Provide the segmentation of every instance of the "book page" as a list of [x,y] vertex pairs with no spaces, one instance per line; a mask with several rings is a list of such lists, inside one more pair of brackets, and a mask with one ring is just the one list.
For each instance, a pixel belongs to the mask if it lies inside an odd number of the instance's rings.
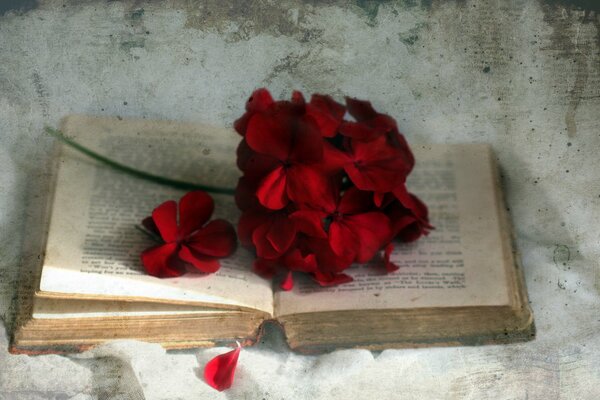
[[[35,319],[59,319],[82,318],[128,317],[135,316],[196,315],[201,314],[206,315],[223,313],[225,310],[206,307],[176,304],[106,300],[59,299],[35,297],[34,302],[32,316]],[[230,313],[233,311],[225,311]]]
[[400,267],[398,271],[388,274],[375,265],[355,265],[345,271],[354,278],[354,282],[334,287],[322,288],[308,279],[298,279],[293,290],[288,292],[279,291],[275,294],[276,316],[319,311],[468,306],[507,305],[510,301],[510,290],[508,283],[505,249],[500,225],[490,149],[484,145],[433,145],[429,146],[419,146],[414,149],[417,165],[409,177],[407,185],[410,191],[418,195],[429,207],[431,224],[436,227],[429,235],[409,244],[396,243],[391,260]]
[[[140,260],[140,252],[155,244],[146,235],[134,228],[162,202],[170,199],[178,200],[185,192],[132,177],[97,163],[64,147],[57,175],[57,183],[40,286],[40,295],[73,295],[79,297],[107,296],[130,299],[148,299],[186,303],[220,304],[244,308],[250,308],[272,313],[272,297],[271,284],[253,273],[250,268],[253,256],[247,251],[239,247],[233,256],[221,260],[221,269],[215,274],[188,274],[177,278],[161,279],[144,274]],[[176,179],[231,188],[236,186],[238,172],[235,163],[235,147],[241,138],[233,131],[198,125],[82,117],[71,117],[64,123],[63,132],[115,160],[148,172]],[[232,196],[220,195],[215,197],[215,218],[224,218],[236,224],[239,215]]]

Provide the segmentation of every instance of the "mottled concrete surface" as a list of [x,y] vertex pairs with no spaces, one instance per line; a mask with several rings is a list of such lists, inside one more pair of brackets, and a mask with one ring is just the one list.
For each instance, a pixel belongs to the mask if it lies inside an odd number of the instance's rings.
[[23,221],[29,210],[40,205],[38,183],[47,178],[43,166],[52,141],[42,133],[43,124],[56,125],[62,116],[72,113],[160,118],[230,124],[242,111],[245,98],[255,87],[266,86],[278,97],[288,96],[292,89],[371,98],[377,108],[395,116],[410,142],[488,142],[493,145],[503,172],[504,187],[517,234],[538,331],[536,341],[517,345],[392,351],[375,354],[365,351],[341,351],[317,358],[290,354],[275,333],[259,348],[243,352],[235,387],[219,395],[198,379],[197,361],[206,362],[218,349],[182,354],[165,354],[160,347],[139,343],[117,343],[77,357],[7,355],[5,335],[0,333],[0,399],[175,398],[289,398],[600,399],[600,230],[600,182],[597,171],[600,146],[600,3],[596,1],[323,1],[282,1],[196,2],[181,0],[166,2],[124,1],[1,1],[0,11],[0,315],[8,328],[12,322],[14,289],[19,263],[37,255],[22,253]]

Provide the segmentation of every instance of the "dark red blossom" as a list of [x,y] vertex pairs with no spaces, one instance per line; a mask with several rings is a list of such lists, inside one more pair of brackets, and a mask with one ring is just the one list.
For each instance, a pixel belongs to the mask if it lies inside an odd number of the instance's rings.
[[189,269],[207,273],[216,272],[220,266],[218,259],[229,255],[235,250],[236,242],[235,230],[229,221],[219,219],[208,222],[214,210],[214,203],[212,198],[202,190],[188,193],[181,198],[178,206],[175,201],[166,201],[153,210],[152,216],[143,221],[143,225],[152,232],[160,236],[165,243],[149,248],[142,253],[141,258],[144,268],[148,274],[159,277],[174,277],[182,275]]
[[356,140],[350,140],[348,147],[348,161],[343,164],[343,168],[357,188],[363,190],[381,192],[387,192],[391,191],[400,184],[404,182],[413,165],[412,154],[408,153],[402,148],[391,143],[388,137],[381,136],[369,142],[365,142]]
[[370,196],[368,192],[361,191],[354,187],[347,190],[343,196],[339,196],[339,192],[335,191],[329,196],[323,197],[319,203],[313,203],[306,209],[300,210],[292,214],[291,218],[297,221],[298,227],[307,234],[317,237],[327,237],[331,248],[337,256],[361,262],[369,261],[389,238],[391,232],[389,220],[385,214],[375,209]]
[[248,120],[245,139],[249,149],[240,149],[244,159],[240,166],[247,176],[252,177],[262,174],[256,193],[261,204],[267,208],[276,210],[285,207],[290,200],[302,202],[319,195],[327,183],[319,170],[319,164],[323,157],[323,143],[319,129],[314,119],[306,114],[304,105],[291,102],[278,102],[273,104],[263,112],[256,113]]

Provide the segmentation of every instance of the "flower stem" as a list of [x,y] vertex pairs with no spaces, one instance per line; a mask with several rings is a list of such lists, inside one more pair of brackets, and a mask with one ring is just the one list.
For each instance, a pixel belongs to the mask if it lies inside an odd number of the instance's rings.
[[145,180],[183,190],[202,190],[211,193],[233,195],[235,194],[235,189],[227,188],[223,188],[197,184],[168,178],[152,174],[133,168],[110,159],[84,146],[69,138],[60,131],[49,127],[45,127],[46,132],[64,143],[84,154],[114,169]]

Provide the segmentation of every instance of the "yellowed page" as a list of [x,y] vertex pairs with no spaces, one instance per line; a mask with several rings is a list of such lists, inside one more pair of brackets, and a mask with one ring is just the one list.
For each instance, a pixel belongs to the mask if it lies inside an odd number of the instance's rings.
[[[110,296],[120,298],[149,298],[167,301],[225,305],[256,309],[273,313],[271,284],[251,272],[252,255],[243,249],[238,249],[235,255],[222,260],[221,270],[214,274],[187,274],[179,278],[161,279],[144,274],[139,259],[140,252],[153,244],[145,235],[134,228],[156,206],[167,199],[179,199],[185,192],[137,179],[102,166],[66,148],[62,155],[58,173],[56,190],[40,287],[40,295]],[[233,131],[199,125],[164,122],[81,117],[70,117],[65,121],[63,129],[65,133],[119,161],[153,173],[178,179],[235,188],[238,173],[235,164],[235,147],[240,138]],[[215,196],[216,208],[214,218],[221,217],[236,223],[238,215],[232,196]]]
[[286,315],[307,312],[345,310],[498,305],[510,304],[510,294],[507,279],[506,255],[503,248],[497,201],[495,197],[491,155],[489,148],[484,145],[435,145],[431,146],[419,146],[414,149],[417,165],[408,182],[409,189],[421,197],[429,207],[431,223],[436,227],[429,235],[412,244],[397,244],[391,258],[401,269],[391,274],[382,274],[381,270],[370,266],[354,266],[346,271],[353,276],[355,282],[331,288],[321,288],[306,279],[300,280],[292,291],[275,293],[276,315]]
[[49,298],[42,298],[36,297],[34,301],[32,317],[35,319],[59,319],[82,318],[120,317],[143,316],[178,315],[201,314],[213,314],[224,313],[223,309],[189,305],[143,302],[131,302],[108,300],[57,299]]

